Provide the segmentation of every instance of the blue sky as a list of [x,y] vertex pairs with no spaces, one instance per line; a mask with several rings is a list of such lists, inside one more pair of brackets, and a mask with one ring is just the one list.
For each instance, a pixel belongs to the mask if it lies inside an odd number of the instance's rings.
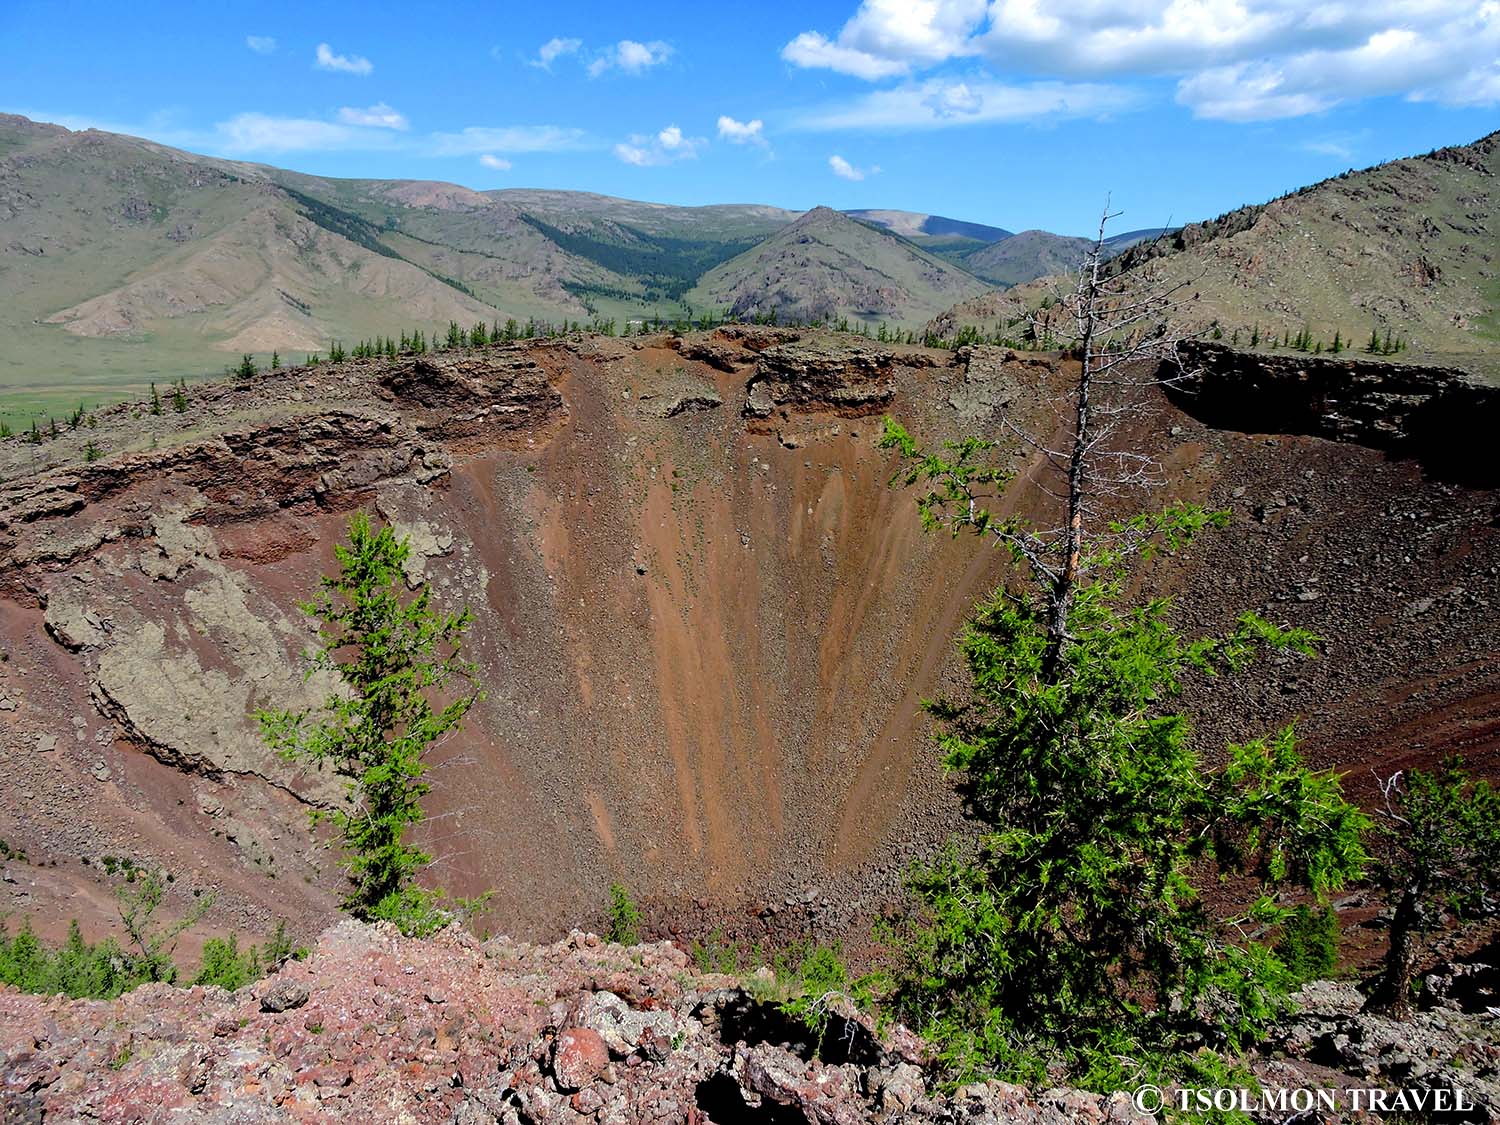
[[1188,221],[1271,196],[1348,168],[1473,139],[1500,126],[1500,1],[1336,0],[824,0],[791,5],[406,3],[112,3],[5,0],[0,5],[0,109],[68,125],[126,131],[185,148],[327,175],[450,180],[477,188],[538,187],[586,190],[669,203],[760,202],[785,206],[886,207],[926,211],[1018,229],[1089,230],[1108,192],[1124,214],[1114,229]]

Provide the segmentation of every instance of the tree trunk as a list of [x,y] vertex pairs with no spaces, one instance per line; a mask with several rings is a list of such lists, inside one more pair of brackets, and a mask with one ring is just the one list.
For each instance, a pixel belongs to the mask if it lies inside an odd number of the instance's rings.
[[1368,1010],[1387,1013],[1398,1019],[1408,1017],[1412,1010],[1412,985],[1418,953],[1417,934],[1421,917],[1420,895],[1417,887],[1409,886],[1403,891],[1392,918],[1389,947],[1383,972],[1366,1006]]
[[1040,675],[1044,683],[1057,683],[1061,676],[1062,662],[1067,640],[1067,628],[1079,575],[1084,534],[1083,515],[1087,456],[1091,439],[1091,398],[1094,357],[1094,331],[1098,320],[1099,264],[1102,253],[1102,234],[1088,266],[1087,280],[1080,288],[1080,316],[1082,364],[1078,387],[1067,477],[1067,506],[1063,561],[1049,598],[1046,646]]

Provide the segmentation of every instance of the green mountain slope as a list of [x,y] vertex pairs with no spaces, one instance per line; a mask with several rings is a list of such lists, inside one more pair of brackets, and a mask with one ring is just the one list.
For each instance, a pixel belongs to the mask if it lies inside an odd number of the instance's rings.
[[[1312,339],[1331,345],[1336,332],[1344,342],[1362,347],[1372,332],[1401,338],[1412,355],[1471,357],[1477,370],[1494,371],[1500,364],[1500,153],[1500,132],[1473,142],[1331,178],[1267,203],[1245,207],[1120,254],[1114,267],[1145,283],[1152,275],[1165,284],[1183,283],[1191,297],[1178,314],[1185,329],[1216,330],[1247,345],[1258,326],[1261,341],[1307,332]],[[1003,323],[1038,305],[1053,286],[1039,282],[958,306],[944,320],[946,325]]]
[[517,189],[483,192],[436,181],[325,178],[259,164],[205,157],[136,138],[0,116],[0,413],[13,423],[69,413],[77,404],[146,393],[147,385],[217,373],[244,352],[293,358],[343,341],[486,319],[578,320],[680,315],[689,308],[778,308],[788,315],[813,316],[819,310],[911,326],[986,286],[952,262],[1009,232],[939,216],[893,211],[869,212],[872,221],[909,232],[921,247],[884,229],[821,210],[806,214],[755,204],[678,207],[575,192]]
[[[976,275],[997,285],[1012,286],[1076,269],[1091,243],[1090,239],[1055,234],[1040,230],[1027,230],[988,244],[965,254],[961,260],[965,268]],[[1105,249],[1112,255],[1122,253],[1141,242],[1156,238],[1163,230],[1156,228],[1126,232],[1108,237]]]
[[809,320],[828,316],[914,327],[951,303],[987,290],[983,281],[886,230],[857,221],[832,209],[819,206],[751,249],[708,272],[685,299],[696,308],[728,309],[736,317],[776,312],[779,318]]
[[487,318],[495,311],[448,275],[405,257],[382,241],[382,232],[360,217],[278,185],[259,167],[200,157],[136,139],[91,131],[73,133],[6,117],[0,123],[0,334],[0,391],[10,412],[64,413],[78,402],[140,392],[145,384],[210,373],[238,354],[322,350],[333,336],[349,338],[409,325]]

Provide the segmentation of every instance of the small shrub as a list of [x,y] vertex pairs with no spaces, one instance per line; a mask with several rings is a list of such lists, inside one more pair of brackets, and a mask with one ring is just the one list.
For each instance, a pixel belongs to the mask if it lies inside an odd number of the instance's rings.
[[740,951],[736,945],[728,941],[722,929],[716,929],[701,942],[696,940],[691,943],[689,951],[700,972],[728,975],[735,975],[740,972],[741,964]]
[[14,937],[9,937],[0,926],[0,982],[31,993],[62,994],[77,998],[112,999],[148,978],[112,937],[93,945],[84,941],[76,919],[71,923],[68,936],[61,948],[50,949],[34,934],[28,919]]
[[1339,924],[1337,916],[1331,907],[1325,906],[1315,910],[1306,905],[1300,905],[1283,925],[1281,939],[1274,947],[1294,985],[1328,976],[1336,967]]
[[228,939],[213,938],[205,942],[201,968],[193,983],[199,985],[216,985],[230,991],[234,991],[260,978],[263,974],[263,965],[259,950],[254,945],[241,953],[236,936],[232,933]]
[[642,913],[623,884],[617,882],[610,885],[609,925],[606,937],[611,942],[627,945],[637,944],[640,940],[639,926],[642,920]]

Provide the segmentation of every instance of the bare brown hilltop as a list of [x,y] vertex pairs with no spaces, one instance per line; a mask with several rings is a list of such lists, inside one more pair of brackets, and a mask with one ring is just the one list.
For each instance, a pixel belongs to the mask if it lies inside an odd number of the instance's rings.
[[[896,892],[902,866],[936,846],[959,822],[958,803],[936,766],[918,703],[946,682],[956,626],[1005,569],[998,554],[921,532],[909,498],[885,487],[892,465],[873,440],[886,412],[933,437],[998,432],[997,408],[1041,422],[1067,361],[1036,353],[878,346],[854,336],[732,325],[713,332],[623,340],[595,336],[280,371],[189,389],[183,412],[126,403],[50,441],[0,444],[0,747],[12,799],[0,809],[0,838],[27,857],[4,862],[3,908],[56,935],[73,916],[94,936],[114,923],[109,856],[172,872],[176,907],[196,888],[219,892],[206,929],[263,935],[279,915],[311,934],[331,916],[339,872],[306,835],[305,812],[329,787],[271,757],[257,738],[250,713],[306,698],[299,657],[312,635],[294,605],[327,569],[352,509],[370,509],[412,538],[411,580],[428,580],[440,605],[474,607],[473,652],[489,696],[438,759],[429,836],[438,878],[458,892],[496,891],[487,925],[522,936],[551,936],[601,913],[611,881],[629,884],[655,933],[853,933]],[[1159,398],[1134,437],[1168,466],[1171,494],[1230,510],[1232,529],[1159,568],[1188,625],[1217,629],[1244,607],[1324,636],[1324,659],[1270,664],[1211,704],[1202,739],[1242,738],[1295,718],[1311,759],[1345,769],[1355,797],[1373,799],[1373,772],[1424,764],[1458,749],[1481,774],[1500,775],[1500,501],[1494,479],[1441,456],[1441,440],[1413,422],[1469,385],[1437,368],[1424,388],[1389,383],[1390,364],[1241,373],[1234,397]],[[1493,425],[1495,401],[1464,400],[1474,425]],[[1006,503],[1027,511],[1038,502],[1022,476]]]

